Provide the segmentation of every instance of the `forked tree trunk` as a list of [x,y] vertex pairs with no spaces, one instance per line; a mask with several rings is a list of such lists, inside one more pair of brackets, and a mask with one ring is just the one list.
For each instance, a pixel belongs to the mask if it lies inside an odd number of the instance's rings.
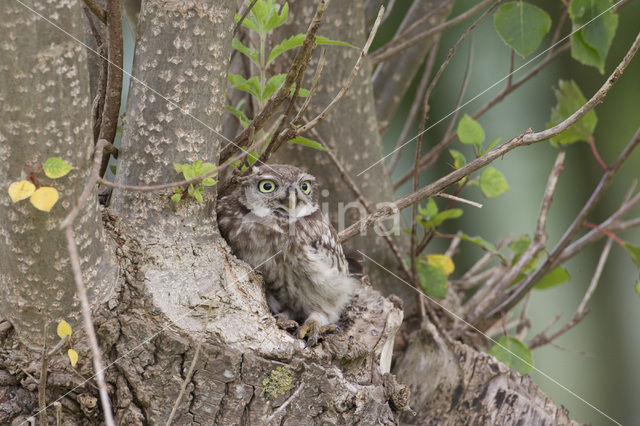
[[[394,336],[403,319],[400,299],[385,299],[364,283],[342,320],[343,331],[327,337],[322,346],[304,349],[304,343],[278,328],[266,305],[260,277],[232,255],[219,235],[214,214],[215,190],[205,192],[205,204],[188,198],[175,205],[169,198],[172,192],[144,193],[114,191],[111,210],[101,224],[95,196],[88,201],[74,230],[81,250],[86,281],[93,290],[94,318],[106,366],[110,396],[118,424],[165,424],[200,344],[198,359],[174,418],[174,424],[397,424],[409,392],[389,374]],[[74,319],[73,286],[65,245],[56,227],[86,182],[92,148],[86,50],[15,2],[2,7],[1,72],[14,78],[0,80],[2,108],[0,181],[3,187],[19,177],[24,163],[34,166],[50,155],[59,155],[77,167],[72,175],[55,183],[63,197],[49,215],[35,211],[26,201],[13,206],[2,191],[1,234],[3,299],[0,315],[11,322],[13,331],[0,327],[0,423],[21,423],[38,411],[36,391],[40,368],[43,323],[69,317],[74,328],[73,345],[80,353],[79,365],[73,370],[62,350],[49,361],[46,402],[60,401],[64,424],[99,423],[102,418],[93,381],[84,381],[94,375],[82,326]],[[217,161],[220,144],[219,131],[227,86],[225,76],[229,56],[235,0],[147,1],[143,5],[116,182],[143,185],[180,180],[171,162]],[[441,342],[432,328],[417,334],[414,342],[396,360],[399,376],[414,389],[412,408],[420,413],[408,421],[445,424],[487,421],[511,423],[524,419],[564,422],[567,414],[543,396],[531,382],[466,346]],[[80,1],[39,2],[35,9],[82,40]],[[351,123],[369,123],[371,156],[380,150],[369,86],[354,91],[367,99],[370,108],[354,108]],[[359,166],[355,157],[360,149],[347,149],[335,140],[345,163]],[[367,183],[370,188],[390,187],[384,175]],[[358,127],[345,126],[344,132],[356,144]],[[111,257],[117,258],[119,276],[115,277]],[[55,408],[48,407],[48,420],[54,422]],[[340,39],[328,25],[325,35]]]

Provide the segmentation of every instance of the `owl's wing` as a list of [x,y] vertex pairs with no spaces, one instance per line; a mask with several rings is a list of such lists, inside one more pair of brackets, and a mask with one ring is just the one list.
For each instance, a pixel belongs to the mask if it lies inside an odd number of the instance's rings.
[[347,262],[350,275],[360,279],[364,273],[364,269],[363,265],[364,261],[364,258],[360,251],[344,246],[342,246],[343,252],[345,256]]

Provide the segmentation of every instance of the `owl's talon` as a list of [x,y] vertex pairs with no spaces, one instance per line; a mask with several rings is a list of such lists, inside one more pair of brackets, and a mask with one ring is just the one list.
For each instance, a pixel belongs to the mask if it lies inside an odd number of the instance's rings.
[[281,329],[286,331],[298,329],[299,328],[299,324],[294,320],[289,319],[284,315],[280,314],[276,314],[278,315],[275,315],[276,321],[276,325]]
[[306,339],[306,343],[305,348],[312,346],[316,346],[321,338],[326,334],[332,333],[337,330],[337,326],[334,324],[328,324],[323,326],[319,326],[316,321],[308,321],[297,329],[297,337],[300,339]]

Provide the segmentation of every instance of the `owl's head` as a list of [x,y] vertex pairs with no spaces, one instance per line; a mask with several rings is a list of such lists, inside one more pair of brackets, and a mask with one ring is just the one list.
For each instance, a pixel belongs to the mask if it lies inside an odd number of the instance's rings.
[[241,197],[241,202],[256,215],[260,217],[273,216],[292,219],[308,216],[318,210],[317,184],[314,177],[303,170],[293,166],[287,165],[271,164],[253,168],[253,171],[242,184],[240,189],[245,197]]

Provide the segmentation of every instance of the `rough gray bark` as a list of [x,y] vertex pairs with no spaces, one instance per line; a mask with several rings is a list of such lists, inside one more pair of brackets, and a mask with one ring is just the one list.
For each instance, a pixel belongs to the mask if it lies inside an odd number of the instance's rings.
[[[386,129],[394,115],[413,79],[423,63],[433,43],[434,38],[430,37],[411,47],[382,63],[378,66],[373,75],[373,85],[378,123],[381,129]],[[439,9],[427,22],[418,26],[407,34],[406,40],[422,32],[443,22],[449,14],[454,2],[450,0],[415,0],[406,14],[403,21],[397,30],[397,34],[401,33],[413,23],[435,8]]]
[[[57,227],[73,206],[82,189],[89,172],[93,148],[89,86],[85,49],[59,30],[36,16],[17,2],[7,2],[0,10],[0,28],[3,36],[0,45],[0,103],[2,107],[0,125],[0,197],[0,294],[0,317],[10,319],[21,341],[32,348],[41,348],[44,340],[43,329],[45,323],[50,324],[49,337],[55,335],[55,323],[62,317],[75,326],[79,311],[64,233]],[[101,217],[96,198],[91,196],[74,227],[85,279],[92,299],[102,301],[108,299],[116,280],[116,270],[105,246],[106,242],[100,225]],[[13,205],[6,190],[10,183],[25,178],[29,165],[37,171],[50,156],[62,157],[76,168],[68,175],[55,181],[45,177],[43,172],[37,175],[43,185],[56,187],[61,195],[57,203],[49,213],[36,210],[27,199]],[[84,40],[80,1],[70,1],[63,4],[42,0],[33,3],[33,7],[47,18],[79,39]]]
[[[550,398],[541,392],[530,376],[519,374],[485,353],[479,352],[460,342],[448,343],[442,341],[433,327],[430,326],[415,333],[410,344],[394,369],[397,373],[398,379],[410,387],[413,407],[417,412],[416,416],[406,416],[402,419],[405,423],[427,425],[490,424],[571,425],[579,424],[570,419],[568,411],[564,407],[556,405]],[[417,371],[424,372],[418,376]]]

